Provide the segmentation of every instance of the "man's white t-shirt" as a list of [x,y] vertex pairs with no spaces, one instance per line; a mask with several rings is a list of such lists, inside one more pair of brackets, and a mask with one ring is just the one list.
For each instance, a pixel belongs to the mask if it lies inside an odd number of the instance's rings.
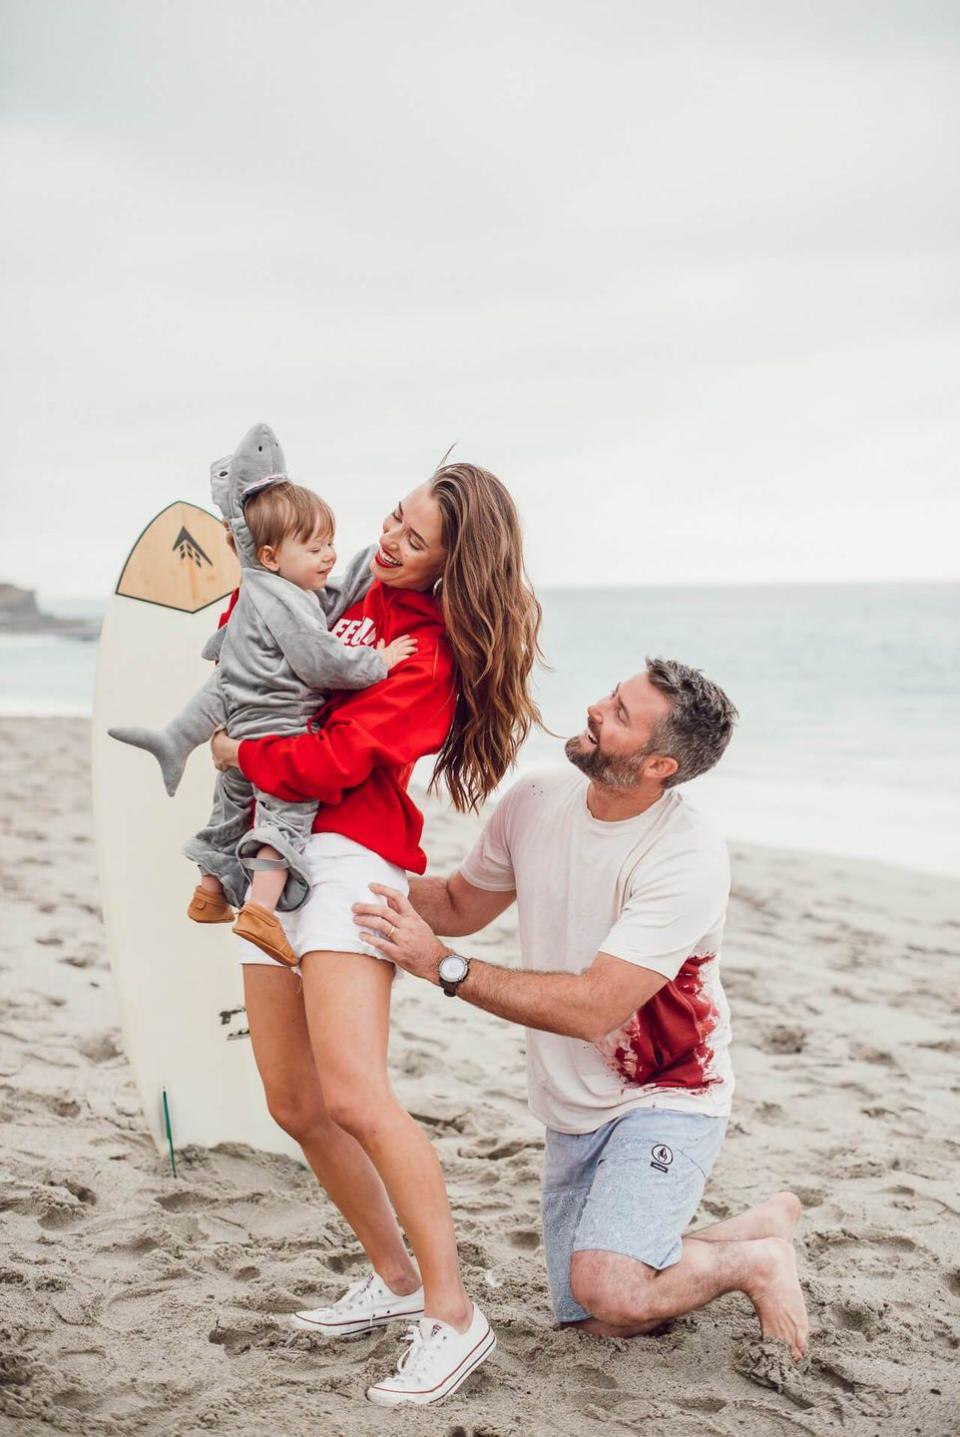
[[729,1010],[719,977],[720,948],[730,885],[728,854],[722,836],[673,788],[640,816],[610,823],[593,818],[587,806],[588,779],[574,767],[540,771],[520,779],[500,801],[460,872],[470,885],[489,891],[516,890],[524,969],[582,973],[600,951],[664,975],[669,981],[621,1027],[598,1043],[526,1029],[530,1110],[547,1127],[565,1133],[587,1133],[633,1109],[646,1106],[726,1116],[733,1091]]

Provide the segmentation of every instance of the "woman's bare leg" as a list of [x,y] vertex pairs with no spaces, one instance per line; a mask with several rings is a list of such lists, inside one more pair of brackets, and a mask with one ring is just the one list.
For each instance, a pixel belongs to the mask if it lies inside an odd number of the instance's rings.
[[472,1318],[472,1306],[461,1281],[454,1228],[439,1160],[424,1132],[397,1101],[390,1086],[386,1066],[393,967],[380,960],[357,953],[314,952],[301,959],[306,1017],[327,1114],[356,1138],[379,1173],[417,1259],[424,1286],[424,1314],[444,1320],[463,1332]]
[[404,1245],[403,1238],[380,1176],[355,1138],[332,1122],[325,1108],[306,1022],[303,997],[298,976],[284,969],[249,963],[243,967],[245,999],[253,1049],[271,1115],[299,1144],[322,1186],[355,1232],[375,1270],[393,1291],[404,1295],[417,1289],[420,1279]]

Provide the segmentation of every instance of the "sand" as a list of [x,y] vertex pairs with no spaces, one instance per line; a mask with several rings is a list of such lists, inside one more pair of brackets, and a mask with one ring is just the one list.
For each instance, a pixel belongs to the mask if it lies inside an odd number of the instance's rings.
[[[795,1367],[776,1343],[761,1343],[750,1304],[734,1294],[650,1337],[615,1343],[552,1328],[540,1243],[538,1196],[543,1133],[525,1110],[522,1033],[411,979],[398,986],[391,1061],[401,1099],[427,1124],[447,1174],[466,1278],[500,1335],[497,1352],[462,1391],[437,1408],[385,1413],[362,1400],[363,1385],[392,1365],[398,1331],[333,1346],[284,1326],[283,1313],[334,1297],[363,1267],[357,1245],[308,1172],[293,1161],[236,1145],[182,1150],[177,1179],[149,1140],[122,1048],[110,973],[104,960],[91,835],[86,724],[70,720],[0,720],[0,835],[4,919],[0,932],[0,1431],[13,1433],[142,1434],[443,1434],[452,1437],[638,1432],[700,1437],[710,1434],[921,1434],[937,1437],[960,1431],[960,1268],[957,1113],[960,910],[956,884],[871,864],[761,849],[735,849],[735,893],[725,952],[725,980],[733,1008],[738,1089],[728,1139],[697,1219],[711,1222],[786,1186],[803,1200],[797,1252],[813,1325],[809,1358]],[[437,872],[454,867],[476,826],[431,805],[425,844]],[[515,921],[510,913],[468,947],[497,961],[516,961]]]

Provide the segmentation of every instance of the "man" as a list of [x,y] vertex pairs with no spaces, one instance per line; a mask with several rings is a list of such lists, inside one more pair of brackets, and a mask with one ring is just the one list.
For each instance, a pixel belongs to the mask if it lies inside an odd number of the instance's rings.
[[[731,1291],[743,1291],[754,1305],[764,1336],[784,1339],[798,1361],[806,1349],[808,1323],[791,1241],[800,1204],[785,1192],[733,1218],[684,1237],[723,1139],[733,1086],[728,1009],[719,978],[720,944],[729,890],[726,844],[676,789],[720,760],[738,713],[721,689],[684,664],[658,658],[588,709],[586,730],[565,745],[573,770],[544,771],[523,778],[502,798],[465,864],[450,878],[412,879],[409,901],[396,891],[375,886],[387,903],[356,905],[356,920],[372,943],[404,969],[497,1016],[526,1026],[530,1108],[547,1127],[543,1195],[544,1248],[556,1318],[602,1336],[634,1337]],[[519,971],[462,956],[436,938],[473,934],[517,900],[523,965]]]

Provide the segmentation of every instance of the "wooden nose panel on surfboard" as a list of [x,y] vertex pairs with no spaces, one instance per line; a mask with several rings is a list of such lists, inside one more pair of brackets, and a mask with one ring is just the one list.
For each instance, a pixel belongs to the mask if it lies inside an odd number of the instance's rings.
[[190,613],[194,613],[223,598],[240,584],[240,568],[236,556],[227,544],[226,533],[220,521],[207,511],[183,501],[177,501],[157,515],[143,531],[127,558],[115,591],[119,595]]
[[[298,1154],[295,1143],[269,1118],[247,1031],[238,940],[227,925],[199,926],[185,916],[198,873],[180,852],[183,844],[209,817],[215,774],[207,747],[192,754],[175,798],[166,795],[157,761],[149,753],[109,738],[107,728],[120,725],[164,726],[212,672],[200,651],[216,625],[222,603],[239,579],[239,567],[216,517],[193,505],[177,501],[148,523],[125,561],[119,583],[107,603],[99,648],[92,734],[94,770],[94,818],[106,943],[118,995],[124,1046],[158,1152],[166,1153],[161,1100],[166,1087],[174,1145],[244,1142],[258,1148]],[[278,981],[295,984],[296,980],[277,964]]]

